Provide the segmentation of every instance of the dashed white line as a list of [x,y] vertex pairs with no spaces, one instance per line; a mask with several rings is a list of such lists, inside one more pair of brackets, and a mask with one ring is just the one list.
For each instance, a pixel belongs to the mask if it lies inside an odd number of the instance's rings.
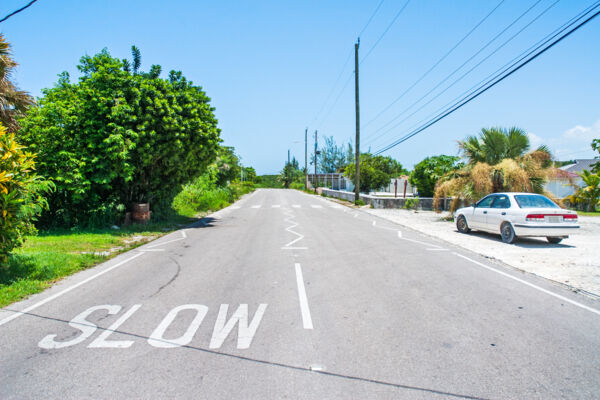
[[312,208],[322,208],[322,206],[320,205],[311,205]]
[[547,290],[536,285],[514,276],[484,264],[465,256],[455,252],[453,254],[469,261],[477,265],[494,272],[521,283],[554,297],[586,310],[596,314],[600,316],[600,310],[595,309],[570,299]]
[[0,321],[0,326],[1,326],[53,300],[85,284],[115,269],[140,256],[145,253],[137,252],[132,256],[90,277],[59,292],[33,305],[28,307],[21,311],[14,311],[14,314]]
[[309,307],[305,288],[301,266],[299,263],[295,263],[295,268],[297,284],[300,306],[303,324],[304,329],[313,329],[313,325]]
[[261,208],[261,205],[255,205],[251,206],[251,208],[256,209]]

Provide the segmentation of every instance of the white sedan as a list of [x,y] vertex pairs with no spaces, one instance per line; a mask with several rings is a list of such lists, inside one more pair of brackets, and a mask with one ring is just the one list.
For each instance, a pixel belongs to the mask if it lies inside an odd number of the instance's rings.
[[471,229],[500,234],[504,242],[513,243],[517,237],[546,237],[550,243],[558,243],[579,228],[578,221],[578,216],[575,211],[567,210],[561,208],[547,197],[539,194],[509,192],[511,193],[495,193],[487,196],[471,206],[458,209],[454,215],[456,221],[457,229],[462,233],[468,233]]

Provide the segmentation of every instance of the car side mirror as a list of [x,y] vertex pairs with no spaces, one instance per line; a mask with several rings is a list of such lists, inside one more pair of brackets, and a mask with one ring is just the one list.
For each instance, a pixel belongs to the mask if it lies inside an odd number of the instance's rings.
[[475,204],[474,202],[471,206],[471,207],[476,208],[477,206],[476,202]]

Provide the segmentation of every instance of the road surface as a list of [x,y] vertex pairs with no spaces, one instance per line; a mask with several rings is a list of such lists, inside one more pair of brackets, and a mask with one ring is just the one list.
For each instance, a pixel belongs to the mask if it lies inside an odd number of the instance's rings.
[[331,201],[292,190],[259,190],[193,227],[178,231],[68,278],[44,292],[0,311],[0,399],[166,398],[211,399],[554,399],[594,399],[600,394],[600,301],[570,292],[548,281],[494,264],[472,253]]

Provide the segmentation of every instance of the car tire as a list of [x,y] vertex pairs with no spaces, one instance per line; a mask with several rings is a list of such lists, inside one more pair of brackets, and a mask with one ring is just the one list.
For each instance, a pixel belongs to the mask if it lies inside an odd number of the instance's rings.
[[516,235],[513,228],[511,224],[507,222],[504,222],[501,226],[500,231],[503,242],[510,244],[515,242],[516,238]]
[[464,233],[469,233],[471,230],[468,226],[466,219],[463,215],[460,215],[457,219],[456,225],[459,232]]
[[548,242],[553,244],[557,244],[561,242],[563,238],[559,237],[546,237],[546,238]]

